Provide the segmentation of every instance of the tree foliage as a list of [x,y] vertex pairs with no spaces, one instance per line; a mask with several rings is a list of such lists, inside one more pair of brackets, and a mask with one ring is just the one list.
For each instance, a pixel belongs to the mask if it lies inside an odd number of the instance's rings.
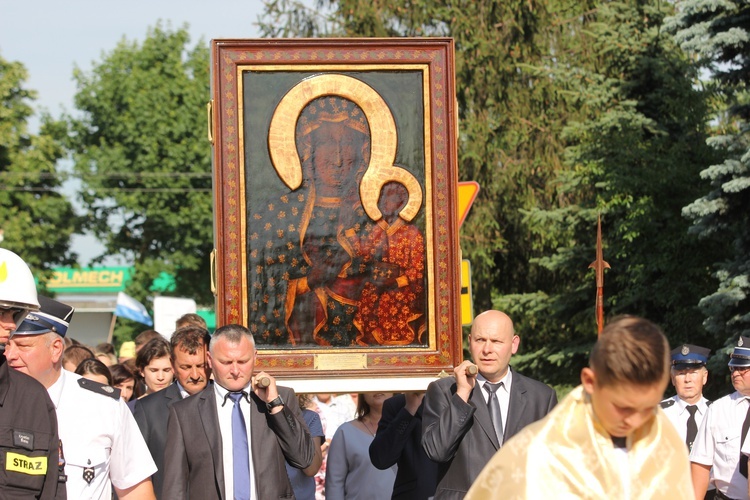
[[56,161],[64,156],[64,150],[58,140],[60,128],[45,118],[38,134],[31,134],[28,129],[29,120],[33,115],[31,104],[36,96],[35,92],[26,88],[27,71],[21,63],[8,61],[0,57],[0,227],[2,238],[0,245],[19,254],[41,278],[55,265],[68,265],[75,261],[75,255],[70,252],[70,236],[77,230],[77,219],[69,202],[58,191],[63,180],[56,172]]
[[678,3],[678,12],[667,25],[684,49],[694,55],[711,76],[711,85],[724,107],[717,120],[715,134],[708,142],[721,154],[721,160],[709,164],[700,174],[701,179],[710,182],[710,187],[684,208],[684,214],[693,221],[692,231],[704,238],[717,241],[731,251],[729,256],[719,262],[715,276],[719,286],[703,297],[700,304],[706,316],[705,327],[715,337],[729,345],[741,335],[750,335],[750,88],[750,5],[747,1],[715,0],[704,1],[686,0]]
[[213,302],[209,286],[209,255],[212,248],[212,210],[210,145],[206,138],[207,127],[205,106],[210,97],[208,48],[202,42],[191,48],[187,28],[171,30],[158,25],[150,30],[142,43],[123,40],[87,73],[77,70],[74,75],[77,85],[75,104],[81,115],[65,117],[70,133],[69,146],[74,150],[75,172],[82,178],[83,188],[81,198],[86,210],[86,226],[106,244],[106,254],[124,255],[135,263],[135,281],[129,285],[127,292],[143,302],[149,294],[152,282],[163,271],[175,276],[175,294],[196,298],[199,303],[207,304]]
[[[670,6],[653,2],[611,2],[599,5],[581,28],[583,41],[570,55],[570,65],[554,71],[567,94],[580,105],[581,115],[564,126],[565,164],[556,181],[561,202],[554,210],[531,210],[527,219],[532,230],[556,241],[554,251],[533,260],[554,274],[555,280],[541,285],[545,295],[534,304],[538,311],[546,311],[544,330],[557,332],[556,344],[574,338],[594,340],[594,272],[586,268],[595,255],[594,242],[597,215],[602,213],[606,260],[613,266],[605,278],[607,316],[623,313],[641,315],[661,325],[673,345],[685,342],[714,346],[715,342],[702,328],[698,300],[710,287],[710,269],[721,247],[688,234],[689,223],[681,215],[681,207],[706,187],[695,179],[704,165],[715,157],[705,143],[709,111],[707,94],[693,85],[698,72],[660,26]],[[516,297],[500,296],[497,304],[512,308]]]

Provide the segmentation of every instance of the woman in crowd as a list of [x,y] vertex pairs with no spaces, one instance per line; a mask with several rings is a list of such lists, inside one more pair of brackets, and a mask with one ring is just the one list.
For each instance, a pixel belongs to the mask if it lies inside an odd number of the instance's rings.
[[169,386],[172,382],[174,377],[171,360],[171,348],[169,342],[163,338],[159,337],[153,339],[146,343],[138,353],[136,359],[136,367],[146,387],[146,392],[140,397],[157,392]]
[[105,385],[112,385],[112,378],[108,368],[104,363],[97,359],[93,358],[89,358],[82,361],[75,369],[75,373],[82,376],[84,378],[98,382]]
[[383,402],[393,394],[387,393],[358,394],[356,419],[341,425],[333,436],[328,453],[325,488],[326,492],[326,500],[387,500],[391,498],[396,474],[396,465],[384,471],[373,467],[369,457],[369,447],[375,435],[381,415]]
[[135,394],[136,387],[135,377],[132,371],[123,364],[115,364],[115,365],[108,367],[112,377],[112,386],[121,390],[121,399],[126,403],[134,397],[137,398],[141,394]]

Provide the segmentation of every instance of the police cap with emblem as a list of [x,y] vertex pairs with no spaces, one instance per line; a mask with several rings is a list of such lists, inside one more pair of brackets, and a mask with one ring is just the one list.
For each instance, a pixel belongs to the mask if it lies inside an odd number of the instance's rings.
[[12,335],[36,335],[50,332],[54,332],[63,337],[66,335],[74,311],[73,307],[44,296],[39,296],[40,310],[32,313],[28,314],[19,327],[14,331]]
[[741,336],[738,340],[734,349],[730,356],[728,366],[745,367],[750,366],[750,337]]
[[682,344],[671,351],[671,363],[674,369],[700,368],[706,365],[711,350],[700,346],[688,344]]

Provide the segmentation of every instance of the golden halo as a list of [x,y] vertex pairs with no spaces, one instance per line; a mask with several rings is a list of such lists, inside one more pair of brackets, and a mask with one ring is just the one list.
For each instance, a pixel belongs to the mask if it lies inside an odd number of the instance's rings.
[[410,172],[394,165],[397,146],[397,136],[395,122],[388,106],[379,94],[364,82],[348,76],[337,74],[322,74],[305,79],[289,90],[276,108],[270,123],[268,141],[271,161],[281,180],[293,191],[302,184],[302,169],[296,146],[295,136],[296,122],[304,107],[312,100],[325,95],[336,95],[352,100],[362,109],[369,123],[371,135],[371,155],[369,164],[360,184],[360,196],[364,210],[372,220],[378,221],[383,216],[376,204],[382,187],[388,181],[400,182],[407,188],[409,199],[399,216],[409,222],[418,214],[422,202],[422,191],[418,181]]

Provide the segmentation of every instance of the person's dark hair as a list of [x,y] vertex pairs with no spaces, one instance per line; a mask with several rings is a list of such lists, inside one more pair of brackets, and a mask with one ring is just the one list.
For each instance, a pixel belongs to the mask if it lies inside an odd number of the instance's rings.
[[196,353],[199,348],[207,348],[211,338],[207,330],[202,327],[194,325],[189,325],[177,329],[172,335],[170,342],[172,354],[172,360],[178,348],[187,352],[192,355]]
[[69,363],[77,367],[83,360],[88,359],[95,358],[93,351],[81,344],[75,344],[66,348],[63,353],[62,360],[62,365],[64,366]]
[[176,330],[188,326],[197,326],[207,330],[207,326],[206,322],[203,317],[195,313],[186,313],[176,320],[175,324]]
[[160,335],[158,338],[154,338],[146,343],[137,354],[136,361],[136,366],[139,371],[144,370],[147,365],[154,359],[165,357],[165,356],[171,358],[172,353],[169,342]]
[[63,339],[65,349],[73,345],[81,345],[81,342],[80,342],[72,337],[66,335]]
[[135,337],[134,340],[137,350],[141,346],[145,345],[147,343],[151,340],[155,338],[163,338],[159,332],[152,330],[144,330]]
[[129,358],[123,361],[122,365],[134,375],[135,382],[134,387],[134,393],[130,400],[137,399],[145,394],[145,385],[142,377],[136,365],[136,358]]
[[100,343],[95,347],[94,351],[98,360],[100,354],[104,355],[108,359],[110,364],[117,364],[117,357],[115,348],[113,344],[109,343]]
[[121,363],[123,366],[136,375],[136,379],[138,377],[137,368],[135,362],[135,358],[128,358]]
[[633,316],[618,316],[605,326],[598,340],[592,349],[589,360],[589,366],[595,372],[597,383],[601,386],[610,386],[624,383],[645,386],[661,382],[666,383],[669,377],[670,351],[668,341],[660,328],[648,320]]
[[242,325],[236,324],[230,324],[218,328],[211,337],[209,345],[209,350],[212,350],[216,342],[222,338],[232,344],[239,343],[243,337],[247,337],[253,346],[255,345],[253,336],[247,328]]
[[112,377],[112,385],[117,385],[122,383],[130,379],[136,380],[134,373],[126,366],[122,364],[116,364],[109,367],[109,370]]
[[309,394],[303,393],[299,393],[298,395],[297,393],[298,399],[298,403],[300,407],[300,409],[309,409],[312,403],[312,396]]
[[357,420],[362,421],[364,417],[368,415],[371,411],[370,405],[366,402],[364,394],[360,393],[357,399],[357,406],[355,414]]
[[116,351],[114,345],[110,343],[101,343],[96,345],[95,350],[96,353],[103,353],[109,355],[116,356]]
[[109,385],[113,385],[113,380],[110,371],[106,365],[97,359],[91,358],[82,361],[75,369],[75,373],[84,376],[90,374],[103,376],[106,378]]

